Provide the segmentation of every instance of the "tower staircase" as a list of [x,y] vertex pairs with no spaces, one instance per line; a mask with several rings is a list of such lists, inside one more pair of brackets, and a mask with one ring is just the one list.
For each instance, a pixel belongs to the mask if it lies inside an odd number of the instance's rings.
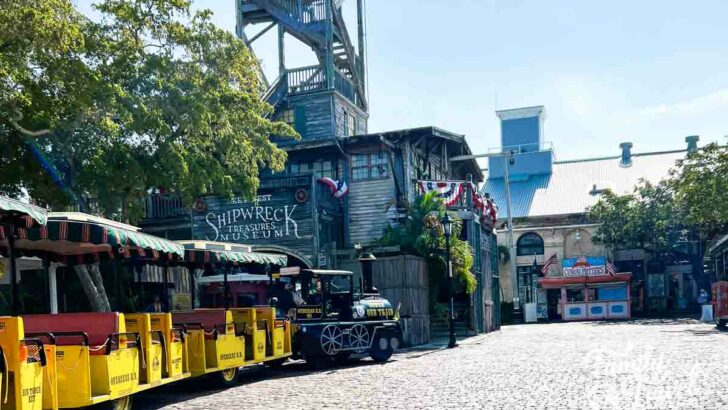
[[[261,32],[267,31],[275,25],[279,25],[279,33],[285,32],[312,48],[318,60],[318,66],[288,69],[282,67],[278,77],[268,88],[264,96],[269,103],[275,107],[287,94],[298,94],[323,90],[335,90],[366,112],[364,57],[357,54],[351,42],[342,13],[341,7],[344,0],[237,0],[238,36],[251,44],[260,34],[249,40],[245,34],[245,27],[254,24],[268,24]],[[360,30],[360,49],[363,43],[362,34]]]

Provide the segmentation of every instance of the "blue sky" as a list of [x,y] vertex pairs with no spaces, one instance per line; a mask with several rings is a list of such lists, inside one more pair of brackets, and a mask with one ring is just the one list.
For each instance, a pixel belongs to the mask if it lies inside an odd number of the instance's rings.
[[[633,141],[635,152],[684,148],[684,136],[698,134],[702,142],[725,141],[728,127],[728,1],[634,1],[440,0],[367,0],[368,64],[370,103],[369,131],[381,131],[431,125],[466,135],[473,151],[481,152],[499,145],[499,124],[494,110],[537,105],[546,106],[545,140],[553,142],[558,160],[618,154],[620,141]],[[217,25],[234,32],[235,24],[234,0],[197,0],[195,7],[213,9]],[[277,69],[274,29],[254,43],[254,49],[272,79]],[[292,68],[316,62],[310,50],[288,38],[287,65]],[[355,37],[355,0],[344,2],[348,28]],[[90,0],[75,0],[80,10],[88,12]]]

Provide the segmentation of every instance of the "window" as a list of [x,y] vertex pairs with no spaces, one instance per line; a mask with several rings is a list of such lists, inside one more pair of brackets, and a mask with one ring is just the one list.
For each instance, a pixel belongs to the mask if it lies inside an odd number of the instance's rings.
[[536,301],[537,297],[538,279],[538,273],[540,270],[541,266],[537,266],[535,271],[533,266],[519,266],[517,268],[519,295],[520,303],[530,303]]
[[383,152],[377,152],[377,153],[353,155],[352,180],[356,181],[361,180],[386,178],[388,175],[387,155]]
[[538,234],[534,233],[526,233],[519,238],[517,242],[517,256],[521,256],[544,255],[544,243],[542,238]]
[[355,126],[355,118],[353,115],[349,114],[347,117],[347,121],[346,125],[347,129],[347,136],[351,136],[355,135],[356,131]]
[[318,177],[327,177],[334,178],[335,172],[333,163],[330,161],[318,161],[311,163],[304,162],[294,163],[289,164],[289,171],[291,175],[296,175],[301,174],[312,173]]
[[280,120],[284,122],[293,127],[295,122],[294,110],[292,109],[283,110]]
[[331,161],[317,161],[312,164],[312,169],[315,175],[319,177],[325,177],[334,178],[334,172],[333,165]]
[[578,288],[580,289],[566,289],[566,292],[567,302],[573,303],[574,302],[583,302],[584,300],[584,293],[583,288]]

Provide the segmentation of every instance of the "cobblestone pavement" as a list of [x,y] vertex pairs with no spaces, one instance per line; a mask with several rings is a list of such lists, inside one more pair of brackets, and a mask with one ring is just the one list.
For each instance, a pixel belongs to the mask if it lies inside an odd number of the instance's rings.
[[311,371],[301,364],[289,364],[280,369],[244,376],[240,386],[226,390],[203,390],[196,381],[157,392],[150,392],[136,400],[135,407],[147,409],[282,409],[405,408],[409,409],[472,408],[527,409],[546,408],[601,409],[646,408],[726,408],[728,404],[728,377],[726,373],[728,357],[728,333],[717,331],[713,326],[688,319],[620,322],[570,323],[507,326],[498,332],[467,339],[456,350],[412,350],[395,355],[391,361],[382,366],[366,360],[323,371]]

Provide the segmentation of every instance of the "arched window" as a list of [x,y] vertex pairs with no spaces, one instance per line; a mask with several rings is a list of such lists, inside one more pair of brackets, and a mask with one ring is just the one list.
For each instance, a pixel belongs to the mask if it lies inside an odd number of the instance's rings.
[[535,233],[527,233],[521,236],[520,236],[517,242],[517,256],[523,256],[540,255],[544,254],[544,244],[543,240],[541,236]]

